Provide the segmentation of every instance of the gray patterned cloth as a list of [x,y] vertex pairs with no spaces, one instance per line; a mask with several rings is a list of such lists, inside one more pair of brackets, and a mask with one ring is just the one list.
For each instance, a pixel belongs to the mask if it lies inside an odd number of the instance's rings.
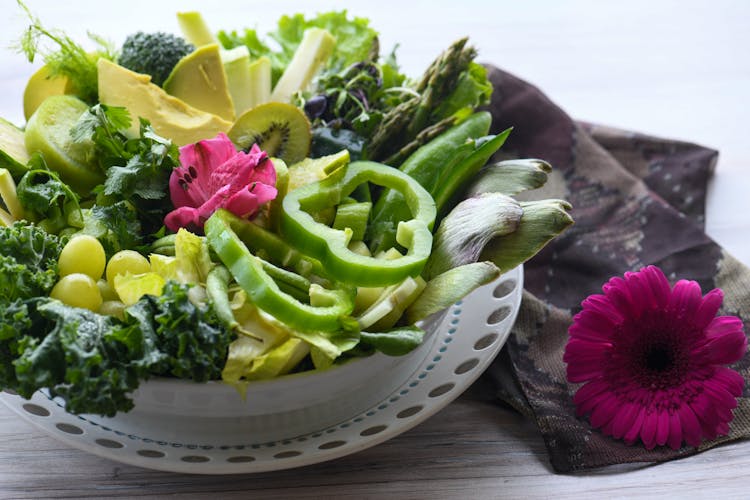
[[[493,133],[513,125],[514,129],[499,158],[541,158],[551,163],[554,171],[546,186],[533,195],[540,198],[562,198],[571,202],[576,223],[525,265],[525,292],[516,324],[503,351],[484,376],[496,396],[536,422],[546,444],[552,466],[558,472],[570,472],[623,463],[657,462],[690,455],[724,442],[750,436],[750,402],[747,382],[728,436],[704,444],[699,448],[684,447],[678,451],[662,446],[648,452],[640,443],[630,446],[592,429],[586,419],[576,418],[572,398],[578,386],[567,383],[562,355],[568,338],[567,330],[584,297],[601,291],[601,287],[610,277],[651,264],[659,265],[669,278],[697,280],[704,293],[719,286],[726,293],[721,314],[738,315],[743,321],[746,333],[750,332],[750,270],[728,254],[704,233],[704,214],[707,183],[714,169],[719,153],[704,147],[575,121],[533,86],[494,67],[487,67],[495,90],[489,109],[493,115]],[[750,355],[733,366],[747,381],[750,377]]]

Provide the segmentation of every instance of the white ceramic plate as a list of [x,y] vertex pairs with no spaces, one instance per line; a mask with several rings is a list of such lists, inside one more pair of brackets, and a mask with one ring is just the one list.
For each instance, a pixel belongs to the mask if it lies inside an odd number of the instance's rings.
[[136,407],[132,411],[109,418],[87,415],[75,416],[66,412],[62,403],[39,390],[29,401],[7,392],[0,394],[0,399],[20,416],[50,435],[72,446],[112,460],[147,468],[185,473],[220,474],[257,472],[289,468],[321,462],[353,453],[387,440],[413,427],[446,406],[475,381],[497,354],[506,340],[519,309],[523,285],[523,274],[520,266],[477,290],[442,314],[432,318],[424,325],[429,334],[421,347],[404,357],[371,356],[325,372],[292,376],[252,385],[244,401],[232,388],[220,383],[199,384],[165,379],[144,382],[134,396]]

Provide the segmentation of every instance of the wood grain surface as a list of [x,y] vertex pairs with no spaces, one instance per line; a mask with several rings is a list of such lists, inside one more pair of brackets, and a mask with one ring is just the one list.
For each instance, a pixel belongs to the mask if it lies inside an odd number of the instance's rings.
[[[320,11],[347,8],[351,14],[369,17],[381,34],[382,47],[388,49],[400,41],[399,56],[405,71],[417,75],[451,40],[468,34],[480,50],[480,60],[490,62],[533,82],[576,118],[701,143],[721,151],[717,174],[709,189],[707,231],[746,264],[750,262],[750,152],[746,123],[750,102],[750,29],[750,2],[724,0],[599,2],[592,0],[510,2],[505,0],[426,1],[316,0],[303,3],[287,0],[266,3],[232,0],[218,2],[131,0],[124,2],[27,0],[27,4],[49,25],[62,28],[77,39],[85,40],[87,29],[118,42],[135,29],[177,31],[174,11],[199,9],[215,28],[240,29],[248,25],[266,32],[281,13]],[[36,430],[0,404],[0,499],[21,498],[419,498],[442,499],[502,498],[750,498],[750,442],[733,443],[688,458],[654,466],[644,465],[610,468],[586,474],[556,475],[549,466],[544,445],[532,424],[485,395],[476,383],[467,393],[419,426],[385,443],[341,459],[292,470],[237,476],[195,476],[158,472],[120,464],[73,449]],[[12,50],[0,50],[0,116],[22,124],[21,97],[26,79],[40,63],[30,65]],[[6,48],[19,36],[25,22],[12,0],[4,0],[0,26],[0,47]]]

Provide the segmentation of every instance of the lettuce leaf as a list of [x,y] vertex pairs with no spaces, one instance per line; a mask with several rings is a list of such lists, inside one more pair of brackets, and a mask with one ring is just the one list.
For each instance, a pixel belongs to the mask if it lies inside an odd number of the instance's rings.
[[369,59],[370,52],[377,49],[377,32],[369,26],[369,19],[357,17],[348,18],[346,10],[322,13],[308,19],[301,13],[290,16],[286,15],[280,18],[276,30],[268,33],[268,37],[276,44],[268,44],[255,29],[245,29],[243,33],[220,31],[217,36],[222,46],[227,50],[243,45],[247,47],[253,60],[263,56],[270,58],[272,70],[272,82],[274,86],[291,60],[302,39],[305,30],[312,27],[326,29],[336,40],[336,47],[328,66],[340,69],[352,64]]

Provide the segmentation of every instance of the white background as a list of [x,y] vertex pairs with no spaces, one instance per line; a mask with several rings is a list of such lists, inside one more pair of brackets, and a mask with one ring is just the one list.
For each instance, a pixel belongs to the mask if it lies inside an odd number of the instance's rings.
[[[663,0],[616,2],[588,0],[555,1],[551,0],[520,1],[460,0],[449,1],[406,0],[290,1],[189,0],[179,1],[134,0],[114,2],[74,0],[30,0],[26,2],[47,26],[60,28],[85,43],[87,30],[119,43],[132,31],[165,30],[179,32],[174,13],[178,10],[200,10],[213,29],[240,29],[253,26],[263,32],[270,31],[281,14],[301,11],[307,13],[346,8],[353,15],[368,17],[381,34],[381,47],[386,51],[399,42],[398,56],[407,74],[416,75],[452,40],[468,34],[480,52],[480,61],[491,62],[537,85],[574,118],[705,144],[721,151],[717,174],[711,187],[707,222],[709,233],[743,261],[750,263],[750,216],[750,142],[747,138],[747,116],[750,110],[750,2],[742,0],[689,1]],[[22,124],[21,97],[25,81],[34,69],[9,48],[22,31],[26,21],[13,0],[0,0],[4,7],[0,22],[0,65],[3,75],[0,84],[0,116]]]

